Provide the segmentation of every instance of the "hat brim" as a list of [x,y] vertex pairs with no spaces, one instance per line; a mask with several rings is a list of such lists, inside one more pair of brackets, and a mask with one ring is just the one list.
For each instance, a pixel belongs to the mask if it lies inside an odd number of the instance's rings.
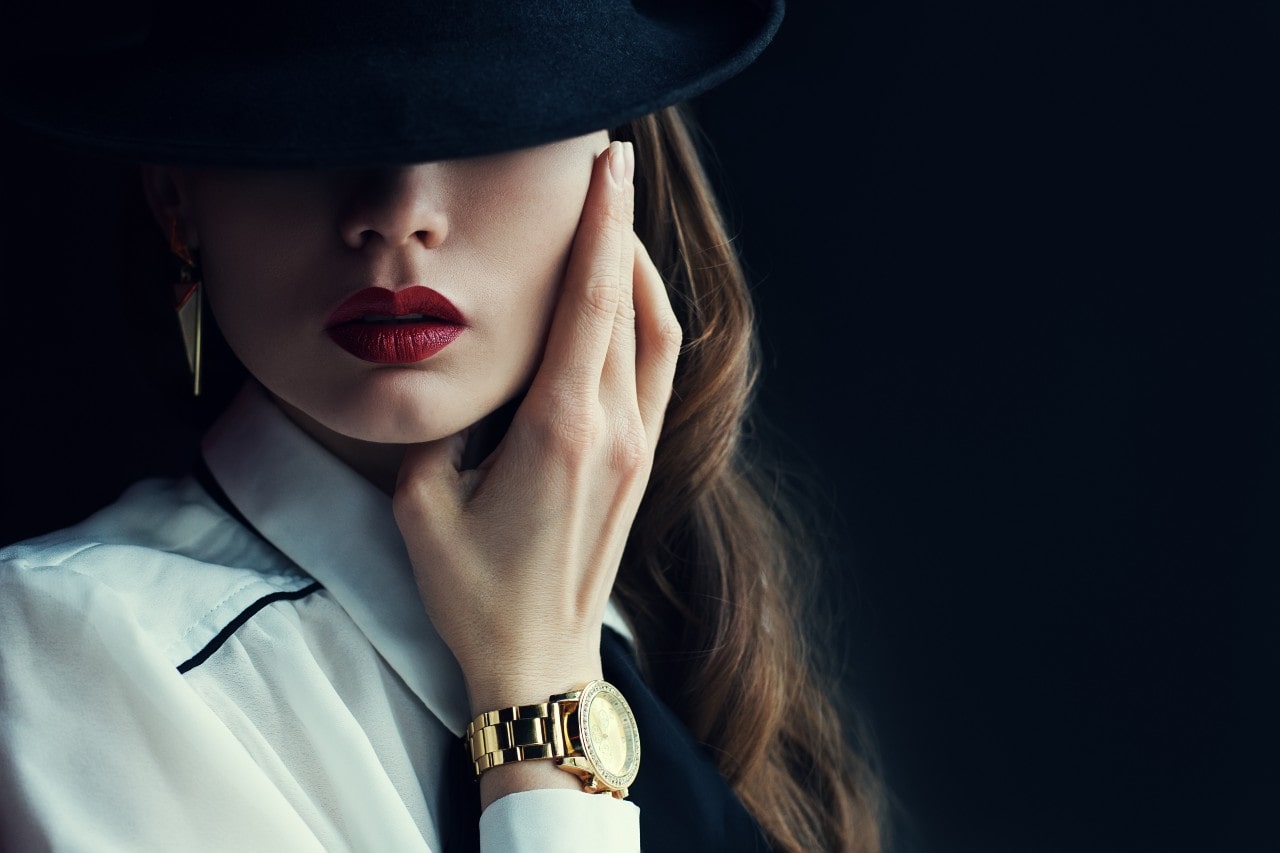
[[4,110],[16,122],[72,145],[138,161],[184,165],[259,168],[345,168],[433,161],[527,147],[609,128],[697,96],[744,69],[770,42],[782,18],[782,0],[762,3],[690,4],[680,14],[651,15],[631,3],[607,4],[613,11],[540,32],[517,34],[496,28],[487,37],[433,41],[429,49],[365,42],[303,52],[216,54],[134,48],[89,58],[25,61],[25,68],[10,68],[8,79],[26,81],[0,92]]

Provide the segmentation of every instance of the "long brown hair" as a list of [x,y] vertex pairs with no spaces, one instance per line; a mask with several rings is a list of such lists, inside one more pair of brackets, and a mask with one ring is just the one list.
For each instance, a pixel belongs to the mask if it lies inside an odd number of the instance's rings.
[[[802,523],[746,440],[758,367],[755,319],[744,272],[734,251],[688,123],[679,109],[673,108],[636,120],[612,134],[636,144],[636,230],[662,273],[686,338],[646,497],[634,523],[616,588],[636,632],[642,660],[652,685],[705,746],[777,850],[876,853],[881,849],[879,788],[866,760],[851,748],[850,714],[839,714],[816,664],[805,594],[818,569]],[[134,234],[130,279],[160,281],[157,259],[171,263],[138,191],[132,218],[146,225]],[[238,388],[244,372],[214,329],[209,337],[222,350],[205,363],[226,369],[226,377],[213,376],[196,420],[208,422]],[[163,341],[168,357],[155,360],[181,366],[166,384],[181,386],[165,399],[189,399],[188,382],[176,339]],[[135,296],[134,303],[160,305],[160,300]]]
[[636,229],[665,279],[685,340],[648,490],[633,527],[616,589],[633,623],[647,673],[655,688],[705,746],[776,849],[872,852],[880,850],[879,788],[866,760],[852,748],[852,737],[818,671],[805,630],[805,591],[816,576],[805,534],[745,442],[758,368],[755,319],[743,269],[734,251],[690,127],[680,108],[672,108],[634,121],[612,135],[635,142],[636,155]]

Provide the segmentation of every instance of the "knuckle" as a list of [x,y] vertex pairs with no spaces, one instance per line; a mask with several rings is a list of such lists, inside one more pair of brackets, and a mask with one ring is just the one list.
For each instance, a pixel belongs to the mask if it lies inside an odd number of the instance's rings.
[[586,312],[593,317],[612,317],[618,307],[619,293],[617,274],[605,269],[599,269],[592,272],[587,280],[582,301]]
[[596,445],[603,431],[603,422],[597,406],[574,388],[562,387],[555,390],[547,396],[546,404],[532,414],[532,425],[538,432],[541,443],[551,449],[573,453]]
[[616,308],[616,316],[619,321],[629,325],[634,325],[637,314],[634,302],[628,299],[620,299]]
[[552,425],[552,440],[554,445],[569,451],[580,451],[596,446],[603,431],[603,427],[598,416],[591,412],[588,407],[583,406],[562,410]]
[[393,516],[399,525],[416,528],[421,525],[424,519],[423,507],[425,502],[423,491],[416,483],[402,481],[395,490],[392,496],[392,504]]
[[615,470],[628,476],[628,478],[646,476],[651,462],[651,456],[648,439],[638,418],[632,418],[627,421],[625,426],[617,431],[610,447],[609,464]]
[[673,312],[667,312],[660,318],[657,332],[663,348],[672,358],[678,353],[684,339],[683,330]]

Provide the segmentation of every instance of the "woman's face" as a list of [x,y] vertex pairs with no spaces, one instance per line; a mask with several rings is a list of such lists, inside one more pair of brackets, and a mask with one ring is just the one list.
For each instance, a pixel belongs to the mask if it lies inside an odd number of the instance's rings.
[[[525,389],[536,369],[586,193],[594,157],[608,145],[608,133],[603,132],[503,154],[390,168],[332,171],[171,170],[173,206],[188,240],[199,252],[208,303],[226,339],[250,372],[275,396],[329,430],[366,442],[411,443],[441,439],[481,420]],[[370,287],[419,298],[395,301],[374,290],[350,299]],[[422,288],[428,288],[456,309],[456,315]]]

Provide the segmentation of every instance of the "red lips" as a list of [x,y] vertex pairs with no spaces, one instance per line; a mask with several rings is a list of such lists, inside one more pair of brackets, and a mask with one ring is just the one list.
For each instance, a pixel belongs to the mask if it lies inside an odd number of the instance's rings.
[[460,335],[466,328],[465,318],[458,309],[443,296],[427,287],[412,286],[398,291],[377,287],[369,287],[355,293],[336,308],[326,322],[326,330],[335,343],[362,360],[382,364],[407,364],[424,360],[436,354]]

